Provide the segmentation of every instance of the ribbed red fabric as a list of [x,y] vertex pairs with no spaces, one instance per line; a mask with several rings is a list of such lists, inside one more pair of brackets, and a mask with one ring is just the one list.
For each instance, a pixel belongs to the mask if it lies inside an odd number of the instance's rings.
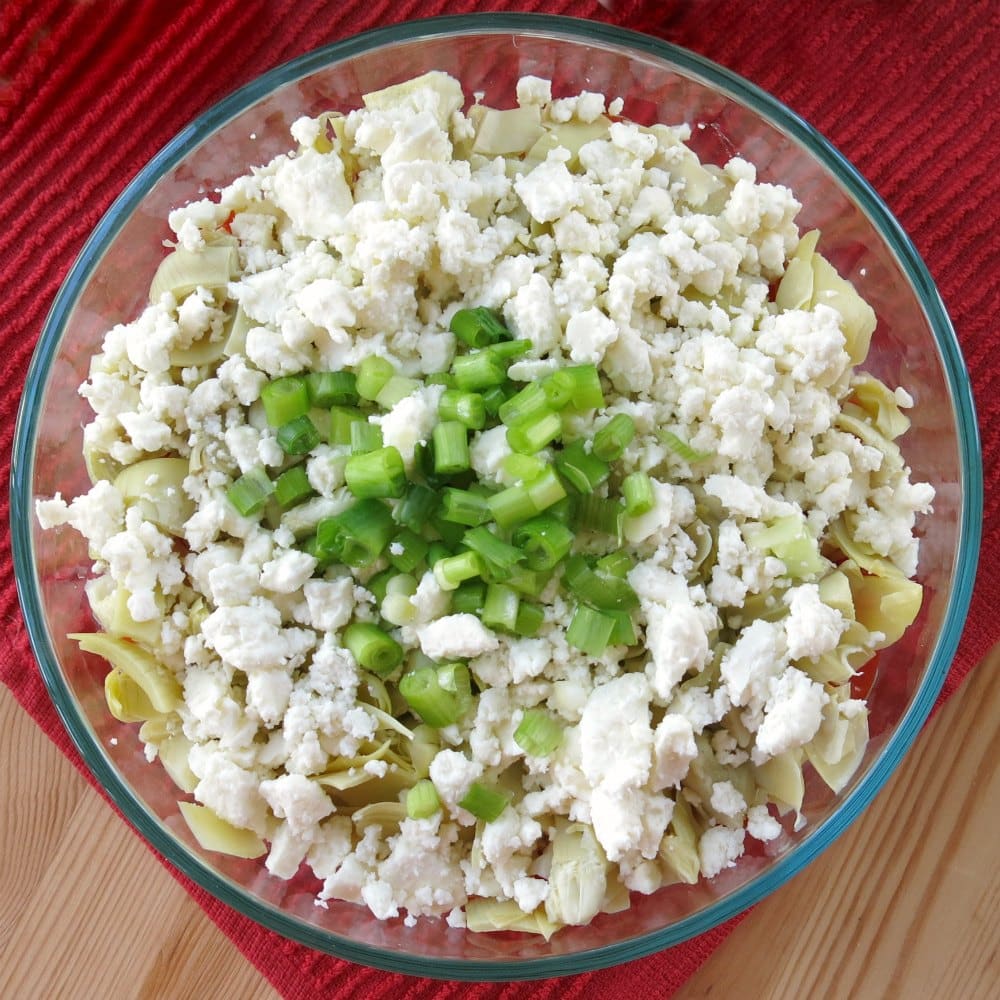
[[[977,398],[985,463],[984,558],[963,640],[942,701],[1000,636],[994,611],[1000,604],[1000,492],[996,489],[1000,452],[1000,361],[996,356],[1000,243],[997,237],[1000,136],[1000,7],[991,0],[902,3],[889,0],[764,0],[737,4],[723,0],[535,0],[477,3],[466,0],[219,0],[173,4],[150,0],[10,0],[0,5],[0,311],[0,382],[20,386],[48,307],[84,239],[127,182],[174,133],[223,95],[291,57],[354,33],[409,18],[487,10],[544,11],[616,22],[690,48],[738,72],[782,100],[827,136],[868,177],[912,237],[937,283],[962,342]],[[530,984],[469,985],[417,979],[369,970],[301,947],[253,924],[181,879],[205,910],[285,997],[444,998],[665,997],[673,994],[725,936],[727,927],[619,969]],[[70,759],[84,770],[49,702],[26,638],[14,589],[9,530],[0,535],[0,616],[9,627],[0,659],[0,678]],[[0,441],[7,476],[18,393],[6,392],[0,400]],[[10,513],[7,495],[0,498],[4,526]]]

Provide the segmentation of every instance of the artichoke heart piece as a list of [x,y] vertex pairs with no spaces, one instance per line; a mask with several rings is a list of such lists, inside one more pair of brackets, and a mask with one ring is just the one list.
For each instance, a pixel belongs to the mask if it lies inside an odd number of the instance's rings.
[[547,942],[561,925],[551,919],[547,914],[545,908],[541,907],[530,913],[525,913],[514,900],[498,900],[482,898],[476,898],[469,901],[466,906],[466,921],[468,929],[475,932],[516,931],[542,935]]
[[151,705],[158,713],[167,714],[176,710],[182,703],[182,691],[175,677],[147,651],[133,642],[101,633],[72,633],[67,636],[76,641],[83,651],[103,657],[112,667],[126,675],[145,692]]
[[783,814],[791,809],[800,813],[805,791],[800,754],[793,750],[778,755],[762,764],[754,766],[754,775],[757,786],[765,792],[779,807],[779,811]]
[[240,829],[225,821],[208,808],[194,803],[180,802],[178,806],[181,814],[200,846],[204,849],[237,857],[250,859],[259,857],[266,853],[266,847],[262,839],[250,830]]
[[377,826],[384,829],[396,827],[407,817],[405,805],[399,801],[393,802],[373,802],[354,811],[351,816],[357,830],[362,832],[370,826]]
[[807,758],[824,782],[837,794],[844,789],[862,761],[869,738],[868,715],[866,711],[861,711],[848,720],[840,716],[835,703],[831,702],[827,709],[833,706],[831,713],[837,717],[828,724],[826,711],[824,721],[817,736],[804,747]]
[[238,253],[234,245],[203,246],[200,250],[188,250],[180,246],[164,258],[159,265],[150,285],[149,297],[150,303],[157,303],[165,292],[170,292],[178,303],[182,301],[200,286],[210,290],[225,288],[238,271]]
[[812,306],[825,305],[832,307],[840,313],[842,319],[841,328],[846,340],[845,348],[853,365],[859,365],[866,359],[877,320],[874,310],[857,292],[851,282],[840,276],[832,265],[818,253],[812,256],[813,280],[813,291]]
[[852,380],[852,397],[856,402],[868,415],[875,428],[889,440],[894,440],[904,434],[910,428],[910,419],[902,411],[895,393],[882,382],[870,374],[862,372],[855,374]]
[[923,602],[923,586],[905,576],[894,566],[886,560],[869,560],[865,571],[850,559],[839,567],[849,579],[858,621],[871,632],[881,633],[883,638],[874,643],[874,648],[881,649],[891,645],[899,640],[918,615]]
[[161,715],[153,706],[144,689],[121,670],[113,669],[105,677],[104,687],[106,703],[112,716],[119,721],[126,723],[144,722]]
[[129,610],[128,603],[131,595],[126,588],[118,586],[105,606],[106,616],[103,621],[107,632],[117,637],[130,639],[147,647],[154,648],[161,643],[163,599],[159,592],[154,592],[157,606],[162,614],[152,620],[140,622],[136,621]]
[[789,310],[808,309],[813,297],[814,279],[812,260],[820,235],[819,230],[812,230],[801,237],[795,251],[789,259],[785,273],[779,284],[775,299],[777,305],[783,311]]
[[549,893],[545,903],[545,912],[549,920],[558,925],[583,925],[589,923],[602,908],[607,887],[609,862],[592,828],[587,824],[575,823],[564,827],[557,832],[552,842],[552,861],[549,878]]
[[679,794],[675,802],[668,831],[661,842],[659,850],[659,857],[665,869],[665,879],[672,875],[674,880],[687,884],[696,884],[700,874],[700,861],[698,849],[698,826],[690,806],[684,796]]
[[164,737],[157,747],[158,757],[164,769],[180,790],[189,793],[193,792],[199,781],[197,777],[191,769],[189,763],[190,752],[193,745],[179,729],[176,733]]
[[452,114],[463,106],[465,98],[460,82],[444,72],[435,70],[409,80],[363,95],[362,99],[365,107],[372,110],[397,111],[408,108],[419,111],[424,109],[415,99],[419,93],[429,91],[436,95],[436,106],[433,111],[440,127],[447,132]]
[[177,535],[182,534],[184,523],[194,514],[195,504],[183,489],[183,483],[189,472],[189,461],[183,458],[151,458],[136,463],[122,470],[115,479],[114,484],[123,497],[127,505],[138,504],[142,510],[145,518],[170,534]]
[[571,168],[576,165],[580,149],[588,142],[606,137],[611,123],[609,119],[602,116],[593,122],[587,123],[574,121],[545,126],[536,140],[528,147],[518,171],[525,174],[544,161],[552,150],[558,148],[566,149],[571,155],[567,166]]
[[476,127],[476,135],[471,152],[493,157],[499,155],[519,155],[527,152],[545,132],[540,120],[540,109],[535,105],[504,110],[500,110],[480,105],[474,105],[468,114]]

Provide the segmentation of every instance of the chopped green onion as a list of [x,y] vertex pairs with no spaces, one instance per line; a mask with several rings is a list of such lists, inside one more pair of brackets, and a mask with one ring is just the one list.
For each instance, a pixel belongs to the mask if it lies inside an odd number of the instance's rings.
[[331,413],[329,409],[312,406],[307,414],[319,433],[321,441],[329,441],[332,422]]
[[385,497],[402,497],[406,485],[405,472],[402,458],[398,450],[392,446],[387,446],[371,452],[349,456],[344,471],[347,486],[354,495],[360,498]]
[[395,595],[411,596],[416,592],[417,586],[417,580],[410,573],[401,571],[391,576],[386,583],[386,595],[397,594]]
[[306,469],[302,464],[291,468],[280,475],[274,484],[274,497],[280,507],[287,508],[296,505],[311,497],[315,493],[309,481]]
[[391,580],[398,575],[394,567],[389,567],[370,577],[364,585],[364,588],[375,597],[377,604],[381,605],[387,596],[388,585]]
[[504,583],[511,588],[522,594],[534,597],[538,597],[549,583],[552,573],[528,569],[516,565],[511,571]]
[[261,400],[268,423],[273,427],[279,427],[307,413],[310,407],[309,393],[305,379],[300,376],[288,376],[269,381],[261,391]]
[[305,375],[309,399],[312,406],[328,409],[336,405],[356,405],[359,401],[354,373],[346,371],[336,372],[315,372]]
[[430,543],[419,534],[407,528],[404,528],[395,534],[388,547],[387,557],[391,565],[403,573],[411,573],[423,562],[428,552]]
[[503,528],[511,527],[531,517],[537,512],[526,487],[522,485],[515,485],[490,496],[487,501],[494,520]]
[[479,554],[483,563],[483,574],[488,581],[504,581],[512,568],[526,557],[519,549],[503,541],[486,528],[481,526],[472,528],[463,535],[463,543],[471,550]]
[[451,555],[440,559],[433,564],[433,571],[438,584],[442,590],[450,591],[456,589],[462,582],[482,575],[483,569],[481,560],[477,553],[469,550],[455,555]]
[[330,427],[328,439],[329,443],[338,446],[351,446],[352,426],[357,423],[367,423],[367,418],[360,410],[345,406],[333,406],[330,411]]
[[438,493],[423,484],[410,484],[398,505],[394,509],[393,515],[395,522],[416,532],[422,532],[437,508],[439,501]]
[[596,561],[595,568],[598,572],[602,572],[621,579],[625,579],[630,571],[635,567],[635,561],[629,553],[620,549],[601,557]]
[[280,426],[276,433],[277,442],[285,453],[291,455],[299,455],[306,454],[319,444],[320,436],[318,431],[308,415],[303,414]]
[[610,535],[620,542],[622,534],[622,525],[625,514],[625,507],[617,499],[603,498],[593,494],[588,494],[579,498],[574,517],[575,527],[580,531],[587,531]]
[[444,542],[438,541],[431,541],[426,558],[427,564],[432,570],[439,561],[452,555],[452,551]]
[[536,635],[544,620],[544,611],[541,605],[524,601],[521,601],[518,607],[517,615],[513,630],[517,635],[525,637],[532,637]]
[[384,410],[389,410],[403,399],[413,394],[422,385],[418,380],[393,374],[379,390],[375,397],[375,403]]
[[563,583],[575,597],[601,610],[610,609],[630,610],[638,606],[638,597],[626,580],[610,574],[596,571],[588,562],[584,556],[578,554],[569,557],[565,564],[563,575]]
[[509,338],[511,334],[492,311],[483,306],[471,309],[460,309],[453,316],[449,325],[451,332],[459,339],[471,347],[478,348]]
[[454,380],[452,375],[448,372],[436,372],[428,375],[424,378],[425,385],[441,385],[447,388],[454,388]]
[[441,497],[440,517],[446,521],[470,527],[474,527],[481,524],[490,519],[490,509],[485,496],[466,490],[449,487],[443,490]]
[[509,398],[508,394],[503,385],[494,385],[484,389],[481,393],[486,413],[490,416],[497,416],[500,406]]
[[487,822],[491,822],[497,819],[508,805],[509,799],[507,795],[497,790],[477,782],[473,782],[465,796],[459,801],[459,806],[467,811],[477,818]]
[[432,442],[434,461],[434,471],[438,474],[452,474],[465,471],[470,468],[470,459],[467,428],[461,422],[444,420],[436,424],[432,433]]
[[527,455],[514,452],[504,457],[502,464],[505,475],[515,480],[526,481],[534,479],[542,473],[548,466],[543,460],[534,455]]
[[446,389],[439,400],[438,415],[442,421],[456,421],[470,429],[481,429],[485,427],[486,421],[486,410],[482,395],[474,392],[466,392],[456,389]]
[[563,405],[571,405],[576,411],[604,407],[605,401],[598,371],[594,364],[584,364],[560,368],[547,377],[546,386],[548,394],[557,401],[565,397],[566,401]]
[[383,440],[380,426],[363,420],[350,423],[350,446],[352,454],[365,454],[383,448]]
[[533,570],[545,570],[552,569],[569,553],[575,534],[564,524],[552,516],[543,514],[525,521],[515,529],[512,538],[513,545],[523,551],[527,566]]
[[554,503],[545,509],[545,512],[559,520],[565,524],[570,524],[575,516],[575,511],[578,500],[576,496],[564,495],[562,499]]
[[274,492],[275,486],[262,467],[258,466],[249,470],[238,478],[229,488],[227,492],[228,500],[241,516],[248,517],[261,511],[266,504],[268,499]]
[[377,626],[369,622],[353,622],[344,629],[342,635],[343,644],[353,655],[358,665],[380,677],[385,677],[392,673],[403,660],[403,650],[399,643]]
[[596,431],[593,440],[592,451],[593,455],[604,461],[610,462],[618,460],[634,437],[636,432],[635,423],[631,416],[623,413],[618,413],[613,416],[609,422]]
[[713,453],[709,451],[699,451],[669,430],[662,428],[656,431],[658,439],[680,458],[689,463],[699,462],[711,457]]
[[539,475],[524,484],[535,510],[540,512],[548,509],[566,498],[567,494],[563,485],[552,466],[546,466]]
[[314,534],[303,540],[298,547],[303,552],[314,557],[317,561],[317,570],[323,570],[339,560],[340,555],[339,550],[329,548],[321,544],[318,536]]
[[566,639],[568,644],[591,656],[599,656],[607,649],[615,624],[615,619],[603,612],[581,603],[577,607],[572,619],[566,631]]
[[389,592],[385,597],[380,606],[380,615],[385,621],[394,626],[401,627],[412,625],[416,619],[417,611],[411,600],[412,595],[406,594]]
[[556,379],[559,369],[543,378],[539,383],[544,391],[550,406],[554,410],[562,410],[570,401],[573,384],[572,378]]
[[452,593],[451,602],[451,610],[455,613],[467,613],[480,614],[485,600],[486,590],[486,584],[483,580],[472,579],[463,583]]
[[506,435],[508,443],[513,450],[525,454],[535,454],[562,434],[562,421],[558,413],[548,409],[542,409],[516,424],[508,427]]
[[[433,666],[423,666],[405,673],[400,679],[398,687],[400,693],[413,711],[429,726],[439,728],[453,724],[459,720],[471,703],[471,690],[469,686],[468,671],[465,667],[465,684],[460,671],[443,671]],[[451,691],[445,685],[449,682],[455,686]],[[444,665],[449,667],[462,665]]]
[[636,634],[631,615],[628,611],[613,609],[604,609],[603,613],[614,619],[614,625],[609,640],[609,645],[633,645],[636,641]]
[[499,408],[497,414],[502,422],[509,427],[529,419],[542,412],[548,412],[551,408],[544,390],[540,383],[535,382],[527,385],[504,402]]
[[538,757],[547,756],[556,750],[561,742],[563,734],[563,727],[548,711],[538,708],[524,710],[521,720],[514,732],[514,740],[527,755]]
[[441,664],[436,667],[438,682],[441,688],[457,695],[467,708],[471,704],[472,694],[470,670],[465,663],[456,661]]
[[608,464],[587,451],[582,440],[577,440],[565,447],[555,455],[555,465],[560,475],[580,494],[589,494],[608,479],[611,470]]
[[370,355],[363,359],[359,366],[356,378],[356,387],[358,395],[365,400],[374,401],[383,387],[395,373],[393,365],[385,359],[376,355]]
[[647,473],[640,471],[636,471],[626,476],[622,483],[622,493],[625,503],[626,515],[631,516],[639,516],[652,510],[655,502],[655,497],[651,479]]
[[431,519],[431,526],[438,534],[443,542],[454,552],[461,543],[462,537],[467,526],[461,523],[444,519],[439,512]]
[[519,339],[497,342],[484,349],[484,352],[489,353],[491,357],[503,363],[505,372],[507,366],[512,360],[529,352],[532,346],[531,340],[525,339]]
[[439,796],[431,780],[427,778],[419,779],[407,792],[406,799],[406,806],[407,816],[411,819],[417,820],[429,818],[437,813],[441,807]]
[[506,379],[506,366],[502,361],[484,350],[456,357],[452,364],[452,371],[457,389],[465,391],[482,391],[501,384]]
[[316,535],[320,544],[325,550],[338,552],[342,562],[349,566],[368,566],[380,556],[392,538],[394,526],[389,509],[376,499],[364,499],[334,516],[321,520],[317,526]]

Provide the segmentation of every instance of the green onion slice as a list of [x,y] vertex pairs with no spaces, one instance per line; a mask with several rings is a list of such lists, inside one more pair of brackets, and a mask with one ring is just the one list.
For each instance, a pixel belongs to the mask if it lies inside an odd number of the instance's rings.
[[406,488],[405,468],[399,451],[394,446],[387,446],[367,453],[351,455],[346,462],[344,472],[346,484],[352,493],[358,498],[401,497]]
[[440,799],[432,782],[427,777],[419,780],[407,791],[406,800],[406,806],[407,816],[412,819],[425,819],[437,813],[441,807]]
[[276,433],[277,442],[284,452],[289,455],[300,455],[307,454],[320,443],[320,436],[319,432],[308,415],[303,414],[280,426]]
[[530,756],[543,757],[549,755],[557,749],[561,742],[563,734],[563,729],[559,722],[546,710],[538,708],[524,710],[521,720],[514,732],[514,741]]
[[343,630],[342,639],[344,645],[352,654],[359,665],[379,677],[389,676],[403,660],[403,650],[399,643],[377,626],[369,622],[353,622]]
[[307,413],[310,407],[309,394],[305,378],[300,376],[288,376],[273,380],[266,384],[261,391],[261,400],[268,423],[273,427],[279,427]]
[[227,498],[240,515],[246,517],[251,516],[263,510],[269,497],[274,493],[275,486],[263,468],[259,466],[249,470],[238,478],[227,491]]
[[460,807],[465,809],[477,818],[487,822],[491,822],[497,819],[508,805],[509,797],[504,793],[478,782],[473,782],[465,796],[459,802]]

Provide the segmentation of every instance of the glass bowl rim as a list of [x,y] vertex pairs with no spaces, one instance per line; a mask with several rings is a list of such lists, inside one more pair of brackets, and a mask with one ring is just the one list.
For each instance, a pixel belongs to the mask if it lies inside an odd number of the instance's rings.
[[[316,950],[381,970],[444,979],[476,981],[513,981],[565,975],[604,968],[647,956],[718,926],[769,895],[823,852],[874,798],[914,740],[939,694],[963,629],[975,577],[983,513],[981,452],[970,383],[952,324],[933,281],[914,246],[876,191],[831,143],[787,106],[739,75],[691,51],[652,36],[600,22],[557,15],[492,13],[456,15],[410,20],[368,31],[312,50],[275,67],[214,104],[174,136],[129,182],[87,239],[53,301],[30,364],[16,423],[10,481],[12,542],[16,584],[32,648],[60,718],[94,776],[148,844],[207,892],[262,926]],[[278,88],[345,59],[385,46],[453,35],[522,33],[627,48],[663,61],[747,106],[802,146],[828,170],[859,205],[896,256],[928,319],[945,369],[957,423],[963,499],[954,584],[927,671],[905,714],[866,774],[825,821],[762,874],[697,913],[638,937],[571,954],[521,960],[464,960],[393,953],[302,922],[248,893],[196,857],[148,812],[106,757],[75,705],[47,633],[36,580],[31,525],[34,517],[31,490],[39,406],[64,328],[93,271],[135,207],[157,181],[218,128]]]

